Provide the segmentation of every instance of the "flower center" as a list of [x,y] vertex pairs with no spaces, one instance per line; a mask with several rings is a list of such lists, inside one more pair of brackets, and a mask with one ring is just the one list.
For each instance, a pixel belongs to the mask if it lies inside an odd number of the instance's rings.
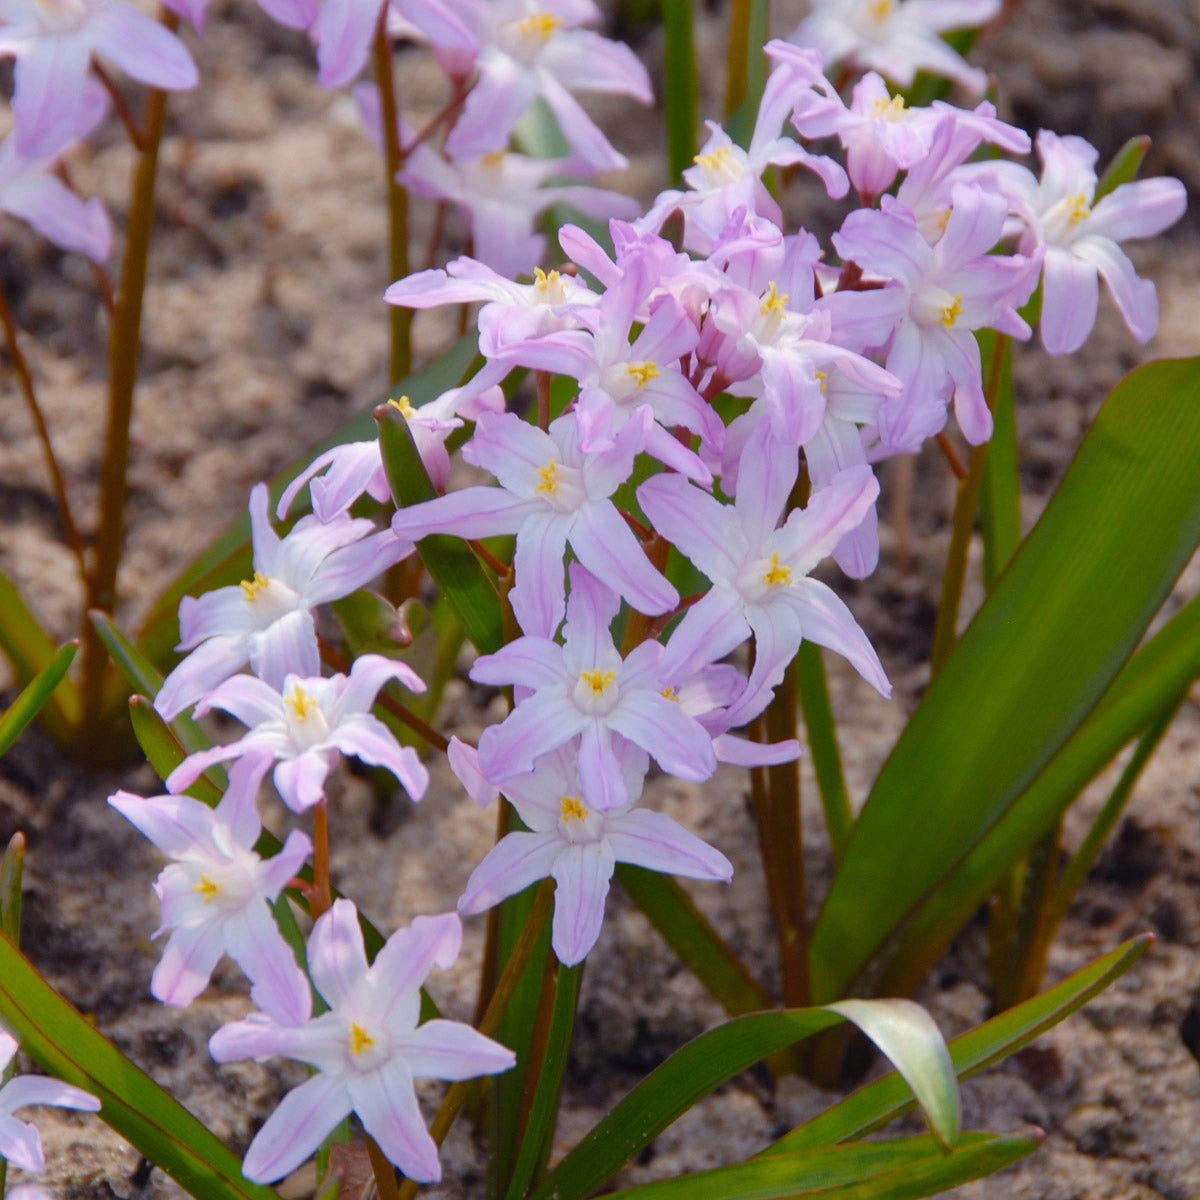
[[557,463],[555,459],[551,458],[545,467],[539,468],[538,472],[541,482],[534,491],[538,493],[546,493],[553,496],[557,490],[559,485],[557,474]]
[[602,696],[615,680],[615,670],[602,671],[598,668],[590,672],[585,671],[580,674],[584,684],[591,689],[592,693],[597,696]]
[[944,326],[948,329],[952,328],[963,311],[963,298],[961,294],[956,294],[951,303],[943,307],[941,313],[941,320]]
[[389,399],[388,404],[398,410],[407,420],[411,420],[415,418],[419,415],[406,394],[397,399]]
[[887,99],[878,96],[871,104],[870,113],[871,118],[879,119],[892,123],[902,122],[907,118],[907,111],[903,95],[897,95]]
[[762,577],[762,582],[769,587],[777,587],[789,584],[791,580],[791,568],[780,564],[778,551],[772,552],[768,567]]
[[678,702],[679,696],[677,687],[672,686],[662,690],[660,694],[665,698],[672,701]]
[[542,11],[524,18],[517,23],[517,30],[521,35],[534,36],[543,39],[548,39],[554,31],[563,24],[562,18],[550,12]]
[[560,811],[563,822],[568,825],[574,821],[582,822],[586,819],[587,808],[583,801],[581,796],[570,796],[564,794],[561,798]]
[[869,20],[879,23],[886,21],[893,11],[895,0],[872,0],[866,7],[866,15]]
[[285,702],[298,722],[306,722],[312,714],[319,706],[315,698],[300,686],[296,684],[285,698]]
[[789,298],[787,293],[779,294],[775,281],[770,281],[767,292],[762,295],[760,306],[760,315],[764,316],[773,315],[781,316],[786,310],[786,304]]
[[660,376],[661,372],[657,364],[649,360],[639,363],[627,363],[626,370],[635,379],[639,388],[644,388],[648,382]]
[[242,580],[240,585],[248,602],[254,602],[258,595],[270,585],[270,579],[257,569],[250,580]]
[[1070,211],[1067,219],[1070,226],[1075,226],[1088,217],[1091,211],[1088,205],[1086,196],[1082,193],[1075,193],[1066,197],[1065,201]]
[[376,1044],[376,1039],[356,1022],[351,1022],[348,1040],[351,1054],[357,1056]]
[[742,164],[734,157],[731,146],[719,146],[715,151],[696,155],[692,161],[703,171],[705,184],[711,188],[719,188],[736,181],[744,174]]
[[222,888],[206,874],[201,874],[199,878],[193,887],[193,891],[203,896],[204,904],[211,903],[220,892]]

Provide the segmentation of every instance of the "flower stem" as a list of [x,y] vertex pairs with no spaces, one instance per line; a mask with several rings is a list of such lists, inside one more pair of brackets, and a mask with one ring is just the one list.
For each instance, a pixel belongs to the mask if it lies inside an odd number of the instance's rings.
[[[110,333],[108,419],[100,471],[99,514],[92,565],[86,579],[87,609],[99,609],[110,614],[115,610],[117,577],[122,547],[129,450],[129,440],[140,343],[140,330],[153,220],[159,152],[165,122],[167,92],[152,88],[146,96],[141,133],[141,149],[134,174],[121,275]],[[89,619],[82,621],[82,686],[85,740],[93,739],[104,716],[100,711],[106,653]],[[161,23],[172,33],[178,28],[179,18],[172,12],[162,12]]]
[[[406,190],[395,178],[402,165],[392,50],[387,28],[388,5],[383,5],[374,41],[374,58],[377,84],[380,90],[382,131],[385,153],[386,186],[389,221],[389,281],[398,281],[408,275],[408,199]],[[411,369],[411,337],[412,309],[400,306],[390,306],[391,319],[390,382],[395,383],[409,374]]]
[[327,800],[323,797],[313,810],[313,893],[310,899],[311,916],[315,921],[332,907],[332,894],[329,865],[329,837]]
[[[751,770],[751,796],[770,903],[776,929],[784,1002],[788,1007],[802,1007],[808,1003],[806,895],[800,805],[800,779],[798,763],[794,761]],[[796,737],[798,722],[797,663],[793,659],[764,715],[757,724],[757,740],[771,742]]]
[[373,1138],[367,1133],[365,1141],[379,1200],[400,1200],[400,1186],[397,1181],[394,1167],[385,1156]]
[[539,370],[535,372],[537,400],[538,427],[544,432],[548,431],[550,420],[551,390],[551,375],[548,371]]
[[100,62],[93,58],[91,65],[92,71],[108,93],[115,109],[135,149],[141,153],[145,148],[143,131],[139,127],[121,91]]
[[78,561],[81,577],[87,579],[87,566],[83,544],[70,509],[63,476],[53,448],[47,425],[38,402],[31,372],[19,345],[16,326],[6,297],[0,289],[0,319],[19,386],[24,396],[45,454],[53,488],[67,540]]

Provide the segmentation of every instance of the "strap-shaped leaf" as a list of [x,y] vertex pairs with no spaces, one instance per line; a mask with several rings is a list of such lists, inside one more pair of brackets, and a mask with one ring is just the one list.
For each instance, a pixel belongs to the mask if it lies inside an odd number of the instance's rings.
[[49,700],[52,694],[64,678],[78,648],[78,641],[72,641],[61,647],[46,667],[35,676],[0,717],[0,756],[6,752]]
[[[481,653],[495,653],[504,643],[501,610],[496,590],[476,557],[461,539],[447,535],[435,534],[422,539],[417,546],[417,551],[443,597],[451,604],[467,635]],[[377,413],[384,464],[395,501],[401,507],[431,499],[437,495],[417,450],[405,418],[399,410],[391,406],[381,406]]]
[[[155,601],[142,626],[136,642],[143,653],[152,663],[166,664],[178,639],[178,609],[181,598],[239,582],[250,574],[250,522],[245,513],[228,526],[195,561],[186,568]],[[477,355],[477,335],[473,333],[463,336],[443,356],[394,386],[392,395],[407,395],[414,407],[426,403],[460,382]],[[370,412],[357,415],[302,457],[288,466],[269,483],[272,507],[289,482],[319,454],[343,443],[372,440],[377,432]]]
[[[948,1049],[957,1078],[964,1079],[1004,1059],[1073,1013],[1124,973],[1143,955],[1154,939],[1146,935],[1126,943],[1041,994],[1002,1013],[950,1042]],[[802,1150],[848,1141],[878,1129],[913,1106],[913,1095],[899,1074],[893,1073],[862,1088],[777,1141],[764,1154]]]
[[[931,896],[948,896],[947,878],[981,844],[1093,708],[1125,662],[1200,539],[1200,361],[1151,363],[1128,376],[1108,398],[1055,495],[922,701],[876,780],[814,929],[810,947],[812,995],[823,1000],[871,989],[892,962],[903,927]],[[947,923],[965,917],[957,906],[945,913]]]
[[243,1179],[240,1161],[209,1130],[108,1041],[46,983],[6,936],[0,933],[0,1017],[33,1060],[47,1072],[93,1094],[102,1101],[101,1117],[106,1123],[192,1195],[205,1200],[271,1200],[278,1195],[271,1189]]
[[[0,651],[11,665],[18,684],[27,685],[40,673],[50,669],[60,651],[27,607],[13,583],[0,571]],[[81,702],[77,688],[64,676],[41,717],[45,726],[56,740],[63,741],[68,739],[81,718]]]
[[917,1081],[929,1120],[943,1144],[952,1144],[958,1137],[957,1095],[944,1042],[925,1012],[906,1001],[874,1000],[838,1006],[753,1013],[733,1019],[693,1039],[647,1076],[557,1164],[534,1192],[534,1200],[582,1200],[699,1100],[742,1070],[793,1043],[848,1019],[860,1027],[893,1062],[903,1063],[906,1076]]
[[993,1173],[1035,1150],[1043,1140],[1040,1131],[1024,1135],[967,1134],[955,1151],[947,1153],[933,1138],[926,1136],[862,1143],[755,1159],[739,1165],[687,1175],[612,1193],[613,1200],[852,1200],[916,1200]]

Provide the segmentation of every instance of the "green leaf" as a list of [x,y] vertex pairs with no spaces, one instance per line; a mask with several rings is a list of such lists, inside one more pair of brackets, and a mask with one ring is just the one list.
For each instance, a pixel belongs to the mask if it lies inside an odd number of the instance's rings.
[[726,68],[725,127],[733,142],[744,147],[748,146],[766,79],[766,57],[762,49],[769,37],[769,0],[734,0],[730,13]]
[[512,1178],[506,1193],[508,1200],[521,1200],[549,1156],[558,1113],[562,1079],[574,1024],[583,964],[567,967],[556,963],[552,986],[554,995],[547,1012],[539,1012],[539,1026],[545,1030],[545,1040],[536,1064],[527,1066],[528,1083],[532,1085],[532,1095],[528,1102],[528,1118],[523,1127]]
[[924,1136],[863,1143],[761,1158],[734,1166],[690,1174],[612,1193],[613,1200],[816,1200],[917,1200],[993,1173],[1035,1150],[1043,1141],[1039,1132],[1025,1135],[968,1134],[954,1151],[947,1154],[933,1138]]
[[[1119,978],[1143,955],[1154,939],[1146,935],[1128,942],[1039,995],[1000,1014],[949,1043],[948,1050],[957,1078],[964,1079],[997,1063],[1029,1043],[1073,1013]],[[907,1085],[896,1072],[866,1086],[779,1140],[762,1153],[788,1152],[830,1145],[866,1135],[912,1108],[914,1101]]]
[[[134,692],[153,699],[161,688],[164,677],[124,635],[111,619],[102,612],[93,610],[88,613],[88,617],[99,638],[112,659],[121,669]],[[170,727],[185,752],[189,753],[208,748],[211,744],[198,724],[184,711],[171,722]],[[219,767],[212,775],[224,785],[224,773]]]
[[[985,588],[990,592],[998,576],[1014,554],[1021,540],[1020,490],[1014,396],[1012,380],[1012,343],[1008,337],[999,338],[992,330],[982,330],[975,334],[980,344],[985,379],[995,379],[993,406],[994,433],[989,441],[980,494],[980,525],[984,554],[983,569]],[[1001,347],[999,363],[994,358],[998,341]]]
[[78,641],[72,641],[60,648],[47,666],[34,677],[0,717],[0,756],[6,752],[49,700],[51,696],[64,678],[78,648]]
[[699,125],[698,110],[699,85],[693,41],[692,0],[660,0],[664,38],[664,78],[666,82],[663,100],[667,142],[668,172],[673,183],[677,183],[685,169],[692,165]]
[[692,971],[729,1015],[736,1016],[773,1007],[771,999],[728,945],[711,926],[680,884],[673,877],[625,863],[617,863],[615,878],[685,966]]
[[884,980],[890,994],[914,987],[953,934],[990,893],[1009,866],[1051,831],[1062,812],[1123,746],[1139,735],[1182,690],[1200,675],[1200,597],[1190,602],[1130,659],[1093,712],[987,835],[961,862],[907,924],[897,944],[894,966]]
[[1108,167],[1098,181],[1094,194],[1093,204],[1123,184],[1134,180],[1151,145],[1151,139],[1145,135],[1138,135],[1127,140],[1112,159]]
[[[50,669],[60,651],[27,607],[12,582],[0,571],[0,651],[10,663],[18,685],[27,686],[41,673]],[[56,741],[67,741],[78,726],[82,716],[81,701],[78,690],[71,681],[63,676],[42,713],[42,724]]]
[[[438,588],[439,594],[451,604],[467,635],[481,653],[493,653],[504,644],[500,604],[496,590],[474,554],[460,538],[436,534],[420,540],[417,551]],[[403,415],[393,406],[381,406],[377,413],[384,464],[396,504],[403,507],[435,498],[437,494],[428,476]]]
[[970,914],[946,880],[980,846],[1095,706],[1135,646],[1200,539],[1200,361],[1154,363],[1130,374],[1109,397],[1051,502],[926,694],[875,781],[814,929],[809,949],[813,997],[824,1000],[872,989],[887,976],[906,926],[927,902],[941,902],[941,920],[922,939],[946,939]]
[[940,1138],[951,1140],[957,1136],[957,1101],[952,1112],[945,1099],[947,1087],[954,1089],[952,1073],[939,1083],[934,1078],[950,1069],[945,1045],[926,1013],[904,1001],[874,1000],[829,1007],[753,1013],[733,1019],[693,1039],[647,1076],[557,1164],[534,1192],[534,1200],[582,1200],[701,1098],[748,1066],[797,1041],[835,1025],[841,1017],[856,1023],[889,1057],[895,1053],[908,1075],[921,1081],[923,1098],[933,1098]]
[[[245,513],[226,528],[197,559],[192,562],[155,601],[142,626],[136,644],[151,663],[167,664],[178,639],[178,609],[181,598],[235,583],[249,576],[251,561],[249,516]],[[460,382],[477,356],[477,334],[466,334],[438,359],[394,386],[391,395],[407,394],[415,407],[428,402]],[[371,412],[357,415],[270,481],[271,510],[289,482],[319,454],[340,444],[373,439],[378,434]],[[304,511],[304,506],[298,503],[295,511]]]
[[96,1096],[102,1102],[101,1118],[144,1156],[156,1164],[189,1193],[204,1200],[271,1200],[278,1195],[270,1188],[250,1183],[242,1177],[240,1161],[202,1124],[100,1034],[42,979],[7,936],[0,935],[0,1017],[33,1060],[45,1071]]
[[11,838],[0,862],[0,930],[15,945],[19,945],[20,937],[22,897],[22,880],[25,843],[25,835],[18,830]]

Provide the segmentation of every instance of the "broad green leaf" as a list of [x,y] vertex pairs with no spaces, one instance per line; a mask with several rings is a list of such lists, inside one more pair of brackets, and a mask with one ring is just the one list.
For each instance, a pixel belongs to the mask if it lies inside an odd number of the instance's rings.
[[[1145,953],[1153,939],[1145,935],[1128,942],[1039,995],[1000,1014],[949,1043],[948,1049],[956,1076],[961,1080],[997,1063],[1029,1043],[1073,1013],[1119,978]],[[908,1110],[915,1104],[909,1088],[896,1072],[866,1086],[777,1141],[764,1154],[825,1146],[865,1136]]]
[[24,834],[19,831],[13,834],[0,861],[0,929],[15,946],[19,945],[20,937],[22,898],[22,880],[25,844]]
[[[162,664],[168,662],[178,637],[178,609],[181,598],[239,582],[250,575],[250,523],[245,513],[226,528],[197,559],[190,564],[156,600],[144,622],[137,639],[138,648],[151,663]],[[477,335],[473,333],[464,336],[435,361],[394,386],[391,395],[407,394],[415,407],[428,402],[460,382],[477,355]],[[279,473],[270,483],[271,510],[288,483],[319,454],[343,443],[371,440],[378,434],[371,412],[354,417],[328,438]],[[295,511],[303,511],[303,506],[298,502]]]
[[792,1043],[832,1027],[842,1018],[855,1022],[887,1055],[897,1054],[909,1076],[921,1080],[923,1095],[935,1097],[935,1112],[926,1115],[939,1122],[939,1138],[949,1141],[957,1136],[957,1101],[952,1108],[945,1102],[946,1089],[954,1087],[952,1073],[939,1083],[935,1077],[950,1070],[943,1040],[925,1013],[904,1001],[880,1000],[856,1002],[847,1006],[752,1013],[731,1020],[693,1039],[647,1076],[555,1166],[533,1193],[535,1200],[582,1200],[701,1098],[745,1068]]
[[895,959],[900,936],[924,903],[942,903],[942,921],[925,929],[925,938],[947,938],[969,914],[948,879],[1010,813],[1016,801],[1078,728],[1120,670],[1200,539],[1200,364],[1196,359],[1150,364],[1128,375],[1104,405],[1052,500],[928,691],[879,774],[814,929],[809,951],[813,997],[822,1000],[873,989]]
[[[60,651],[27,607],[12,582],[0,571],[0,651],[10,663],[19,686],[29,685],[41,672],[50,669]],[[82,718],[81,701],[77,688],[64,675],[42,713],[43,726],[58,741],[67,741]]]
[[712,927],[680,884],[673,877],[620,862],[616,868],[616,879],[685,966],[692,971],[731,1017],[772,1007],[771,999],[728,945]]
[[668,82],[663,97],[667,144],[668,172],[673,185],[679,181],[683,171],[692,165],[699,125],[698,110],[699,85],[693,39],[692,0],[660,0],[664,38],[664,77]]
[[945,1152],[933,1138],[925,1136],[862,1143],[754,1159],[735,1166],[700,1172],[610,1193],[614,1200],[810,1200],[909,1200],[939,1194],[950,1188],[993,1173],[1037,1149],[1043,1139],[1040,1131],[1024,1135],[967,1134],[954,1152]]
[[1010,864],[1026,853],[1053,828],[1061,813],[1122,748],[1141,733],[1200,673],[1200,600],[1192,600],[1127,663],[1093,712],[999,821],[918,910],[899,938],[893,968],[884,979],[891,995],[914,987],[955,932],[987,897]]
[[79,645],[78,641],[72,641],[60,648],[47,666],[33,678],[0,717],[0,756],[6,752],[49,700],[52,694],[66,675]]
[[0,935],[0,1016],[28,1054],[43,1070],[96,1096],[102,1102],[101,1118],[145,1157],[157,1165],[190,1194],[204,1200],[271,1200],[278,1195],[270,1188],[250,1183],[242,1177],[240,1160],[182,1106],[102,1036],[39,976],[37,971],[6,936]]
[[[500,604],[496,590],[475,555],[461,539],[447,535],[435,534],[420,540],[417,551],[443,597],[452,605],[467,635],[481,653],[495,653],[504,643]],[[384,464],[397,506],[403,507],[434,498],[437,494],[430,481],[403,415],[392,406],[381,406],[377,413]]]

